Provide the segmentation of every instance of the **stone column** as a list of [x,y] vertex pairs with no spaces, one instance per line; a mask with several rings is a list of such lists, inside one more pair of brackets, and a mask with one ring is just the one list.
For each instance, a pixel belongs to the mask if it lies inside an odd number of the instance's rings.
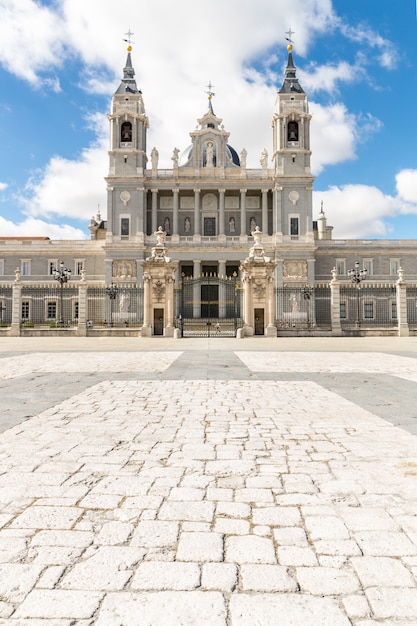
[[342,332],[340,316],[340,284],[337,278],[337,269],[333,267],[332,272],[332,279],[330,283],[331,295],[331,316],[332,336],[342,336]]
[[151,228],[151,232],[155,232],[156,231],[158,227],[157,220],[157,210],[158,194],[158,190],[152,190],[152,211]]
[[10,335],[15,337],[20,336],[20,326],[21,314],[22,300],[21,293],[22,289],[21,278],[21,272],[18,267],[15,271],[15,281],[12,288],[12,314],[11,331]]
[[148,272],[144,272],[144,311],[143,324],[141,334],[142,337],[148,337],[152,335],[151,305],[151,276]]
[[172,234],[174,237],[178,237],[179,233],[179,227],[178,229],[179,221],[179,189],[174,189],[172,190],[173,194],[173,227]]
[[261,230],[266,234],[268,234],[268,190],[262,190],[262,221]]
[[197,235],[199,240],[200,232],[200,193],[201,193],[199,189],[195,189],[194,192],[194,230],[193,232],[195,238]]
[[243,188],[240,192],[240,218],[241,224],[240,235],[244,241],[247,241],[247,228],[246,221],[247,223],[246,200],[246,194],[247,190]]
[[[200,284],[196,282],[193,286],[193,318],[199,318],[201,314],[200,299],[201,301]],[[193,279],[198,278],[201,274],[201,260],[194,260],[193,263],[194,267],[193,268]]]
[[277,234],[282,235],[282,187],[277,184],[273,192],[273,234]]
[[219,214],[218,235],[220,236],[224,236],[225,234],[225,190],[223,189],[219,189]]
[[[219,318],[226,318],[226,288],[225,283],[221,282],[219,285],[219,292],[218,296],[219,302]],[[221,278],[226,278],[226,261],[222,260],[219,260],[218,271],[218,276]]]
[[88,291],[88,285],[86,279],[86,270],[82,268],[81,273],[81,279],[78,285],[78,317],[77,336],[83,337],[87,336],[87,325],[88,303],[87,297]]
[[403,337],[409,337],[409,331],[407,311],[407,289],[406,284],[404,281],[404,270],[399,267],[398,274],[399,277],[396,284],[396,296],[397,308],[398,330],[398,336]]

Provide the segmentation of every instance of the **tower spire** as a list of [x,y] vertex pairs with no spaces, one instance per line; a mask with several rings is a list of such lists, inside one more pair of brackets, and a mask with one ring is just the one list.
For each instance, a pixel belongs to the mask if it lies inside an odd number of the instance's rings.
[[293,41],[292,36],[296,33],[290,29],[285,33],[289,36],[284,38],[289,42],[287,46],[288,54],[287,67],[286,65],[284,81],[280,90],[278,91],[281,93],[304,93],[296,75],[296,67],[293,60],[292,49],[293,51]]
[[131,57],[132,45],[133,42],[131,38],[134,33],[130,30],[126,33],[127,39],[122,40],[128,43],[127,50],[127,57],[125,66],[123,70],[123,78],[118,90],[114,93],[118,94],[129,93],[141,93],[137,86],[135,78],[135,70],[134,70]]

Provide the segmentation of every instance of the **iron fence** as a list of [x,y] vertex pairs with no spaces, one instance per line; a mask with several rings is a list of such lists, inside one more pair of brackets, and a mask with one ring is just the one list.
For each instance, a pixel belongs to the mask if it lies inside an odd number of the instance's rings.
[[407,285],[407,316],[408,324],[412,327],[417,328],[417,286]]
[[136,285],[119,285],[117,290],[111,298],[105,287],[89,287],[87,291],[87,328],[102,327],[137,327],[143,324],[144,297],[143,288]]
[[36,285],[32,286],[26,285],[22,286],[21,299],[21,305],[20,318],[22,326],[28,328],[40,325],[46,325],[50,327],[69,326],[78,324],[78,302],[79,298],[78,287],[69,285],[65,283],[61,285],[53,284],[49,285]]
[[0,326],[10,326],[12,319],[12,306],[13,302],[12,297],[13,292],[11,287],[0,287]]
[[330,311],[331,297],[329,285],[317,285],[314,287],[295,285],[275,289],[276,324],[279,329],[287,329],[325,327],[331,327],[331,309]]
[[340,315],[342,327],[347,326],[365,327],[369,326],[390,327],[394,327],[398,325],[397,308],[396,289],[395,285],[377,285],[360,283],[356,284],[341,285],[340,290]]

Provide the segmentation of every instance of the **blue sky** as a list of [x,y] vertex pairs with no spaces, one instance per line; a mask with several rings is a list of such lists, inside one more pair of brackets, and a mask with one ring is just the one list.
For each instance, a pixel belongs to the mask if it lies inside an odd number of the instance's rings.
[[272,155],[271,119],[287,56],[285,34],[290,25],[294,33],[294,57],[300,82],[308,94],[312,119],[312,164],[315,177],[314,212],[316,218],[322,201],[329,223],[334,226],[334,238],[417,238],[417,28],[415,0],[234,0],[211,0],[209,6],[201,0],[155,0],[151,3],[118,0],[116,14],[113,3],[96,0],[0,0],[0,236],[45,235],[55,239],[89,238],[87,226],[98,206],[106,217],[105,176],[107,172],[108,114],[112,94],[118,87],[126,57],[126,45],[122,40],[129,28],[134,32],[133,61],[149,119],[148,150],[156,145],[160,154],[159,166],[170,168],[173,147],[183,150],[190,144],[189,135],[207,108],[206,84],[214,83],[214,109],[230,133],[230,143],[239,153],[246,148],[248,167],[258,167],[263,147]]

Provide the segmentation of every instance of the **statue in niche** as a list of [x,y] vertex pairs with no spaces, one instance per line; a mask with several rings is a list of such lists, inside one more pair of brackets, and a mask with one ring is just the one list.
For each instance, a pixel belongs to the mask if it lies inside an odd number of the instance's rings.
[[164,230],[169,236],[170,232],[170,219],[169,217],[165,217],[164,222]]
[[184,221],[184,230],[186,233],[190,233],[191,231],[191,222],[189,217],[186,217]]
[[213,165],[214,151],[214,147],[212,142],[208,142],[206,152],[206,166],[208,167],[212,167]]
[[155,146],[151,152],[151,158],[152,168],[155,169],[158,167],[159,153]]
[[234,233],[235,231],[235,221],[234,217],[230,217],[229,222],[229,231],[230,233]]
[[256,221],[254,217],[251,217],[250,220],[250,231],[248,231],[252,234],[254,230],[255,230],[257,226]]
[[127,290],[123,290],[121,296],[120,295],[119,308],[119,312],[121,313],[125,313],[129,311],[130,305],[130,293],[125,291]]

